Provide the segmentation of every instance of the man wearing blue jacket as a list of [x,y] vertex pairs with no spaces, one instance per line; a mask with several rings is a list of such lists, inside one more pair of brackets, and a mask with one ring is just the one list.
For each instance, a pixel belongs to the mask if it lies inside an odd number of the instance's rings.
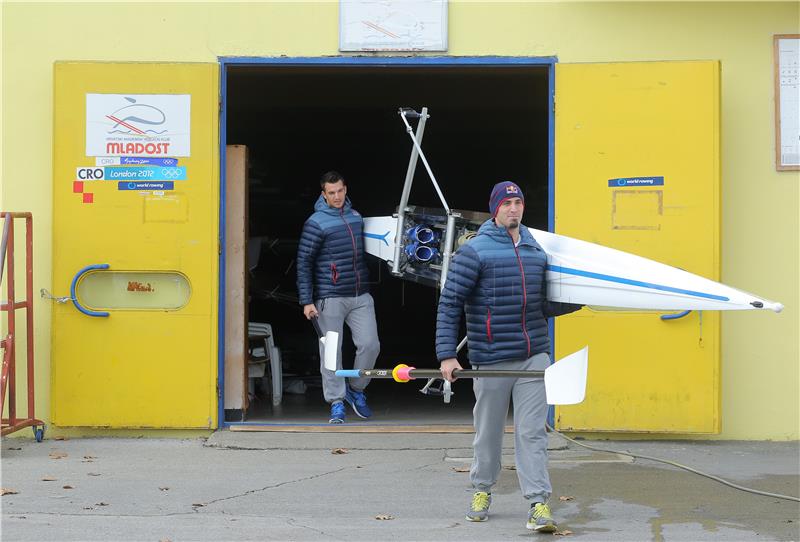
[[[444,378],[454,382],[453,370],[462,368],[456,357],[457,338],[462,310],[465,314],[470,364],[477,370],[484,369],[543,370],[551,363],[547,318],[579,310],[582,306],[547,302],[545,275],[547,255],[521,221],[524,209],[524,195],[514,182],[506,181],[494,185],[488,206],[492,217],[481,226],[477,235],[457,251],[452,260],[438,307],[436,338],[436,350]],[[501,470],[502,441],[509,402],[513,398],[514,412],[516,468],[523,496],[531,503],[526,528],[542,532],[553,532],[558,529],[550,511],[548,501],[552,491],[547,470],[547,437],[545,425],[548,409],[543,378],[475,378],[473,384],[476,401],[474,408],[474,456],[470,473],[474,494],[466,519],[470,521],[486,521],[491,500],[491,490]]]
[[[352,208],[344,179],[338,172],[330,171],[323,175],[320,182],[322,191],[315,205],[315,211],[305,222],[299,243],[297,259],[297,284],[300,303],[307,319],[317,318],[322,332],[335,331],[339,333],[337,368],[342,366],[341,342],[344,322],[350,327],[356,349],[354,369],[373,369],[380,349],[373,300],[368,290],[368,272],[364,260],[363,237],[363,220],[360,214]],[[347,384],[324,366],[324,350],[320,345],[320,367],[325,400],[331,405],[330,423],[343,423],[345,419],[344,401],[348,402],[359,417],[368,418],[372,415],[364,391],[370,379],[351,379]]]

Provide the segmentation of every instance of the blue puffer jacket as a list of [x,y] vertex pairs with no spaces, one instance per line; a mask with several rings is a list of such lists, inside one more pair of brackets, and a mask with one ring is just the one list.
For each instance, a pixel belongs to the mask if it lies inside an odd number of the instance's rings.
[[331,208],[320,194],[315,206],[315,211],[305,222],[299,242],[297,258],[297,285],[300,305],[312,304],[316,300],[332,297],[354,297],[367,292],[368,272],[364,261],[363,240],[363,218],[357,211],[353,210],[348,197],[342,209]]
[[465,309],[470,365],[489,364],[504,361],[523,361],[536,354],[551,351],[547,322],[548,317],[564,314],[580,309],[580,305],[547,302],[545,274],[547,262],[546,254],[525,226],[520,227],[520,242],[516,248],[507,229],[489,220],[480,227],[478,235],[458,250],[452,259],[438,308],[436,338],[436,350],[439,361],[455,357],[462,309]]

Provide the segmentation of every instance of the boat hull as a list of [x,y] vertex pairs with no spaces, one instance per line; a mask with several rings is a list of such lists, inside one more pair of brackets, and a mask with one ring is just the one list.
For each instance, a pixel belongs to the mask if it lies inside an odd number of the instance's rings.
[[[548,255],[547,283],[549,300],[611,309],[668,311],[681,310],[750,310],[765,309],[781,312],[783,305],[680,269],[629,253],[561,235],[530,228],[530,232]],[[397,218],[389,216],[365,218],[365,251],[385,261],[393,259]]]

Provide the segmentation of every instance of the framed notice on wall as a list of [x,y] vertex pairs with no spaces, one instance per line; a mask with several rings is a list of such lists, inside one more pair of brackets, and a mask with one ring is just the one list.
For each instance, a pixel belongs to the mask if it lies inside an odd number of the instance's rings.
[[792,35],[774,35],[775,105],[776,159],[776,170],[781,171],[800,170],[800,34]]
[[447,51],[447,24],[448,0],[339,0],[340,22],[340,37],[339,50],[343,52],[356,51]]

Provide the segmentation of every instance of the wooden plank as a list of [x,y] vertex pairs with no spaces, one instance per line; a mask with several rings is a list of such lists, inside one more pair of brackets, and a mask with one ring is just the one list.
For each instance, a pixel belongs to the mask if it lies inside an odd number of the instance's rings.
[[247,272],[246,255],[248,218],[247,213],[247,170],[248,158],[247,147],[240,145],[230,145],[226,147],[225,232],[225,300],[224,409],[246,410],[248,405],[247,380]]
[[[231,425],[228,429],[235,432],[287,432],[310,433],[474,433],[473,425],[351,425],[338,425],[243,425]],[[513,426],[506,426],[505,433],[513,433]]]

